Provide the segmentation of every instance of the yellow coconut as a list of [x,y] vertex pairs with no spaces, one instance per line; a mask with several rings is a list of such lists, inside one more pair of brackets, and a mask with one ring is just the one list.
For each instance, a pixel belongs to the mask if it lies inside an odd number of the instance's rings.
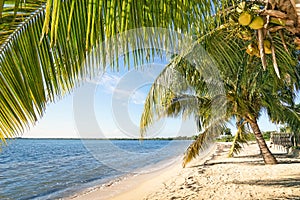
[[[271,54],[272,53],[271,46],[271,42],[268,40],[264,40],[263,44],[264,42],[264,48],[265,54]],[[260,50],[260,47],[259,48]]]
[[300,50],[300,38],[296,37],[294,40],[295,46],[296,46],[296,50]]
[[249,25],[249,27],[256,30],[259,29],[263,28],[264,24],[264,21],[262,17],[258,16],[256,16]]
[[268,40],[264,40],[264,49],[266,54],[271,54],[272,53],[271,48],[271,42]]
[[264,48],[269,48],[270,50],[271,46],[271,42],[268,40],[264,40]]
[[248,12],[244,12],[239,16],[238,20],[239,24],[245,26],[249,25],[251,22],[252,18],[251,14],[248,13]]
[[253,44],[249,44],[247,47],[246,52],[247,53],[251,56],[253,56],[259,54],[259,53],[258,49],[256,45],[252,43]]

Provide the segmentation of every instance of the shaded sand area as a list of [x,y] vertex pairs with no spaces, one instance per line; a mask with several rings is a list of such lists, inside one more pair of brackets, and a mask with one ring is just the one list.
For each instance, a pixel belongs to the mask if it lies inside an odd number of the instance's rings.
[[259,154],[259,150],[256,143],[246,145],[243,151],[238,155],[233,158],[228,158],[227,155],[230,147],[230,143],[218,143],[206,154],[194,160],[185,168],[181,168],[181,162],[179,161],[164,169],[147,174],[141,174],[129,177],[120,181],[114,182],[105,186],[95,188],[72,197],[70,199],[83,200],[98,200],[103,199],[126,200],[137,200],[141,199],[148,200],[169,200],[182,199],[186,200],[195,199],[245,199],[300,199],[300,160],[298,156],[287,155],[276,149],[271,149],[280,163],[277,165],[264,165],[262,159]]

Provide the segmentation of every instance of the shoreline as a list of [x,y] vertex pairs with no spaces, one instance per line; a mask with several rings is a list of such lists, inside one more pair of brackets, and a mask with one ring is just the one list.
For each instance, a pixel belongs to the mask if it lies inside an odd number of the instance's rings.
[[[152,185],[162,186],[156,183],[166,181],[170,178],[176,173],[182,169],[182,156],[177,156],[175,158],[160,162],[150,166],[137,171],[133,173],[126,174],[115,179],[109,181],[103,184],[92,187],[79,192],[68,197],[63,198],[61,199],[68,200],[103,200],[112,199],[116,200],[118,199],[122,200],[126,199],[126,197],[134,195],[138,199],[143,197],[145,193],[149,193],[154,192],[159,188],[155,186],[150,188],[147,186]],[[195,159],[198,163],[200,162],[203,164],[212,158],[212,156],[218,146],[215,144],[201,154]],[[134,191],[137,187],[141,188],[144,192],[139,195]],[[167,164],[170,162],[171,160],[171,164]],[[160,166],[162,163],[164,166]],[[144,184],[147,187],[143,187]]]
[[275,154],[279,164],[275,165],[264,165],[263,160],[259,154],[259,150],[256,143],[251,143],[245,146],[239,154],[232,158],[228,158],[227,156],[231,143],[217,143],[205,154],[198,157],[188,164],[186,168],[182,168],[180,159],[166,168],[157,171],[131,176],[116,182],[112,182],[105,187],[97,187],[93,190],[87,191],[65,199],[80,200],[97,200],[108,199],[113,200],[142,199],[146,200],[169,199],[173,200],[178,199],[232,199],[232,198],[244,200],[251,199],[300,199],[300,159],[286,154],[279,149],[271,148],[270,150]]

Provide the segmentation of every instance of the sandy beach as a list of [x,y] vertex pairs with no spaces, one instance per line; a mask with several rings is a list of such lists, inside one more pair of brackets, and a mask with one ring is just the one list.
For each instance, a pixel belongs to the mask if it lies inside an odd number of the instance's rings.
[[161,170],[146,174],[138,174],[134,176],[130,176],[119,181],[112,182],[102,186],[96,187],[73,196],[67,199],[78,200],[100,200],[104,199],[123,200],[167,200],[182,199],[186,200],[211,199],[296,199],[300,199],[300,162],[299,155],[288,155],[276,148],[270,148],[275,155],[280,164],[274,165],[264,165],[263,160],[259,154],[259,150],[256,143],[248,144],[238,155],[233,158],[228,158],[227,155],[230,147],[230,143],[217,143],[207,153],[200,156],[194,160],[185,168],[181,168],[181,160]]

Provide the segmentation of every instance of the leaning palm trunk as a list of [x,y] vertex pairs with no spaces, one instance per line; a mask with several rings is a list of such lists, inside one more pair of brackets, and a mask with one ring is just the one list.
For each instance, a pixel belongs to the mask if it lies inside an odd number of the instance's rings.
[[265,164],[277,164],[277,161],[273,154],[272,154],[267,146],[267,145],[264,139],[260,130],[256,119],[254,119],[249,122],[252,129],[256,138],[256,140],[259,146],[261,153],[262,156],[264,160]]

